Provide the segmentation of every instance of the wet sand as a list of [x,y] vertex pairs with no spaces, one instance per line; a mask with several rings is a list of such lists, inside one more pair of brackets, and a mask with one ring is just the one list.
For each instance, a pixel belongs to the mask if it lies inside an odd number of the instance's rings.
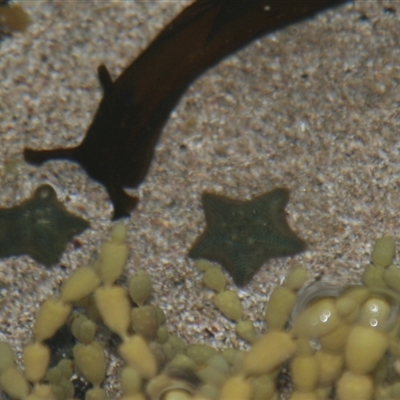
[[[261,333],[265,303],[272,289],[283,280],[288,270],[295,265],[307,266],[313,278],[322,277],[345,284],[359,282],[364,267],[369,264],[372,242],[383,235],[399,236],[400,214],[400,105],[400,4],[394,1],[357,1],[320,14],[315,18],[259,40],[222,62],[198,79],[184,95],[165,127],[149,174],[139,190],[140,205],[128,221],[130,255],[126,275],[140,268],[146,269],[153,279],[154,291],[152,300],[166,311],[168,329],[188,342],[213,344],[218,347],[246,348],[233,332],[233,324],[221,316],[212,303],[213,293],[203,287],[200,273],[186,256],[188,249],[204,227],[204,216],[200,201],[201,193],[206,190],[240,199],[248,199],[277,187],[288,187],[292,192],[287,210],[290,225],[308,244],[308,250],[299,256],[268,261],[245,288],[239,291],[247,316],[253,320]],[[59,293],[59,289],[72,270],[94,260],[101,242],[107,238],[111,229],[111,204],[103,187],[90,179],[76,164],[58,161],[37,168],[24,164],[21,155],[23,147],[44,148],[76,145],[81,141],[96,109],[101,93],[96,74],[97,65],[105,63],[114,78],[142,51],[161,28],[189,2],[23,2],[33,21],[27,33],[0,42],[1,99],[0,108],[1,161],[0,168],[0,207],[10,207],[29,197],[40,183],[50,183],[69,210],[89,220],[92,228],[79,237],[82,249],[69,245],[58,266],[48,270],[27,257],[0,260],[0,339],[10,342],[19,355],[23,344],[29,342],[36,311],[45,298]],[[111,355],[110,374],[115,378],[118,364]],[[112,378],[106,384],[112,397],[117,387]]]

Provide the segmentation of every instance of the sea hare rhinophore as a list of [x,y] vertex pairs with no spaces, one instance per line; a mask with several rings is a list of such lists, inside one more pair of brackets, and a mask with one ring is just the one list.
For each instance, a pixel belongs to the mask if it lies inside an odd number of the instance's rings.
[[52,186],[45,184],[37,188],[35,192],[31,198],[14,207],[6,209],[0,209],[0,258],[23,255],[29,255],[36,261],[43,264],[48,267],[57,263],[72,237],[81,233],[90,226],[87,221],[68,212],[64,205],[58,201],[56,193]]
[[94,118],[83,141],[79,146],[65,149],[45,150],[40,151],[26,148],[23,153],[26,161],[39,165],[51,159],[66,159],[79,163],[86,171],[90,177],[103,184],[107,190],[114,207],[113,219],[128,216],[138,203],[138,198],[127,195],[123,187],[139,187],[148,172],[156,144],[162,129],[171,112],[187,88],[199,75],[222,59],[260,36],[312,16],[316,13],[332,6],[343,3],[347,0],[235,0],[198,0],[186,8],[164,28],[143,53],[113,82],[109,72],[103,64],[98,69],[99,78],[104,94]]

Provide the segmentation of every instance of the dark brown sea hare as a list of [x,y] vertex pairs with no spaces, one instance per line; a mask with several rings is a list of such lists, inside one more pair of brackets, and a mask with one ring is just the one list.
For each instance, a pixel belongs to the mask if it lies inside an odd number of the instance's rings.
[[64,205],[58,201],[56,193],[52,186],[45,184],[38,187],[31,198],[14,207],[6,209],[0,209],[0,257],[6,257],[24,255],[29,255],[36,261],[49,267],[59,262],[61,256],[64,251],[67,244],[74,236],[80,234],[90,226],[87,221],[68,212]]
[[91,177],[104,185],[107,190],[114,207],[113,219],[128,216],[130,211],[135,208],[139,198],[128,196],[122,188],[127,187],[138,187],[147,174],[158,138],[165,123],[171,112],[190,83],[206,70],[217,63],[223,58],[264,34],[271,32],[312,16],[316,13],[332,6],[345,2],[345,0],[198,0],[183,10],[173,21],[169,23],[138,58],[113,82],[108,70],[103,65],[98,68],[99,78],[104,94],[94,118],[83,141],[79,146],[71,148],[39,151],[28,148],[24,150],[25,161],[39,165],[51,159],[68,159],[79,163]]

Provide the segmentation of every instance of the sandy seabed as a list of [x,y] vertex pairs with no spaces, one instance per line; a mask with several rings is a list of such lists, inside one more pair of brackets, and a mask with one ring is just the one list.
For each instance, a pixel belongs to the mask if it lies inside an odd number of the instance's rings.
[[[165,127],[149,174],[138,192],[142,201],[127,221],[130,255],[126,275],[142,267],[150,273],[154,285],[153,302],[165,309],[169,331],[189,342],[210,344],[220,347],[246,348],[233,332],[234,326],[215,309],[212,302],[213,293],[203,287],[200,273],[186,256],[188,249],[205,226],[200,197],[205,190],[245,200],[277,187],[290,187],[291,196],[287,211],[290,225],[308,244],[308,250],[297,257],[269,260],[239,294],[245,307],[245,315],[253,320],[261,333],[266,301],[273,288],[282,282],[288,270],[297,264],[308,268],[313,278],[322,277],[345,284],[359,282],[363,268],[369,263],[372,243],[384,234],[399,237],[400,213],[400,2],[375,0],[350,3],[323,13],[312,19],[259,40],[219,64],[198,79],[184,95]],[[58,294],[60,287],[73,270],[94,260],[101,242],[108,238],[111,228],[111,204],[103,187],[89,178],[78,165],[66,162],[49,162],[39,169],[25,164],[21,156],[23,147],[44,148],[76,145],[81,141],[102,95],[96,74],[96,67],[104,62],[115,78],[143,50],[168,21],[190,2],[184,1],[52,1],[24,1],[23,6],[33,20],[28,32],[0,41],[0,139],[0,207],[11,207],[28,198],[40,183],[50,183],[69,210],[89,220],[92,227],[80,236],[81,250],[69,245],[58,266],[48,270],[27,256],[0,260],[0,340],[9,341],[19,356],[23,345],[30,341],[33,322],[40,303],[47,297]],[[115,397],[118,362],[112,357],[106,386]]]

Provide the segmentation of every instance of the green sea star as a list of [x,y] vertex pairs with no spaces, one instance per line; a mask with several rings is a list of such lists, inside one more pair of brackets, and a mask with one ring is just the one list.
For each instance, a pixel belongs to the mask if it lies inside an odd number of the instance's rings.
[[207,225],[205,230],[193,245],[189,252],[189,257],[196,259],[202,258],[219,263],[230,273],[234,281],[239,287],[248,283],[256,271],[270,258],[293,255],[306,249],[305,242],[298,237],[290,228],[286,220],[285,207],[289,198],[289,190],[282,188],[278,188],[247,201],[240,201],[209,193],[203,193],[202,200]]
[[69,213],[63,204],[58,201],[56,193],[52,186],[45,184],[37,188],[31,199],[26,200],[19,205],[6,209],[0,209],[0,257],[6,257],[22,255],[29,255],[36,261],[43,264],[48,267],[58,262],[68,242],[76,235],[81,233],[89,226],[88,222],[81,218]]

